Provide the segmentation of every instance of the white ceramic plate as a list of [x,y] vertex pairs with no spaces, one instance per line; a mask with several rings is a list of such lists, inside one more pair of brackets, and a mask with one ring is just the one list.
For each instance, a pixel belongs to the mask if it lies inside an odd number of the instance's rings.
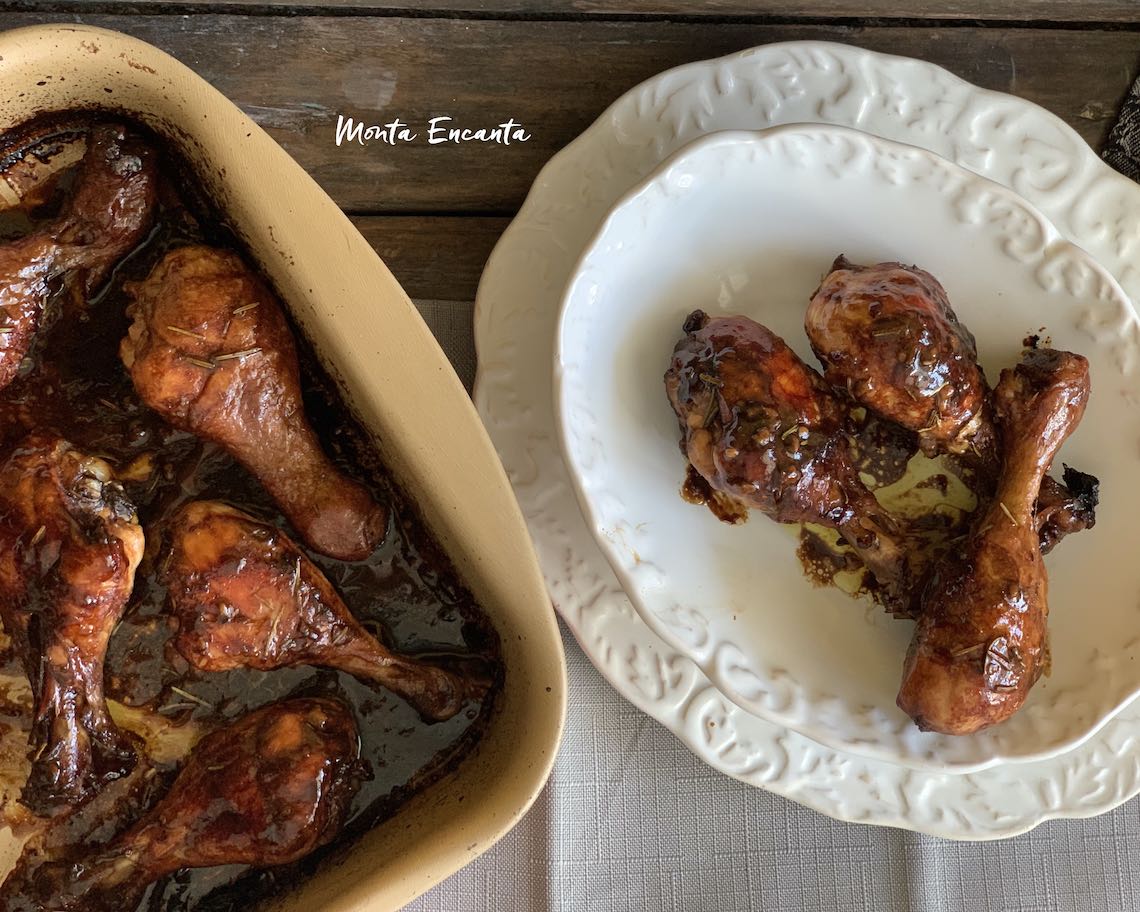
[[1051,818],[1091,816],[1111,809],[1140,791],[1140,706],[1130,705],[1079,748],[1046,761],[1002,766],[965,776],[919,771],[839,752],[740,710],[723,696],[693,662],[662,641],[636,614],[582,517],[557,446],[550,369],[558,304],[574,265],[609,208],[671,153],[702,134],[725,129],[761,129],[782,123],[829,122],[920,145],[1018,191],[1042,209],[1066,237],[1081,244],[1114,274],[1134,302],[1140,297],[1140,250],[1140,189],[1107,168],[1061,120],[1029,102],[976,88],[934,65],[827,43],[798,43],[772,45],[666,72],[628,92],[543,169],[522,210],[493,253],[480,285],[474,325],[480,361],[475,400],[507,469],[527,519],[554,603],[596,666],[621,694],[666,726],[711,767],[840,819],[900,827],[950,838],[989,839],[1015,835]]
[[[1123,561],[1105,542],[1128,540],[1140,507],[1140,450],[1103,446],[1106,438],[1140,439],[1139,323],[1125,294],[1107,273],[1016,194],[928,152],[832,125],[789,125],[758,133],[723,132],[696,141],[671,158],[615,206],[570,279],[555,341],[555,405],[568,466],[587,521],[639,613],[655,632],[698,664],[720,691],[744,709],[835,748],[919,768],[966,770],[1056,754],[1087,738],[1140,690],[1140,563]],[[983,367],[991,379],[1019,359],[1024,337],[1042,328],[1054,346],[1090,357],[1094,393],[1082,424],[1057,459],[1098,475],[1105,498],[1095,530],[1066,542],[1049,559],[1053,670],[1012,720],[967,738],[920,732],[894,702],[912,626],[832,588],[812,586],[801,569],[792,532],[755,514],[743,527],[729,526],[678,496],[684,473],[676,420],[664,394],[662,376],[686,315],[698,306],[714,315],[746,313],[782,336],[810,365],[815,363],[802,326],[807,299],[839,252],[864,263],[894,260],[917,263],[941,279],[959,316],[977,337]]]

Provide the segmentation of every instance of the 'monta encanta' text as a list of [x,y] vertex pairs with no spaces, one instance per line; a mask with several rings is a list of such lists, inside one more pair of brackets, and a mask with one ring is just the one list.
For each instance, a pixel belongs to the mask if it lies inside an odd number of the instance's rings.
[[511,119],[491,127],[470,128],[455,126],[450,116],[431,117],[422,133],[418,132],[398,117],[385,124],[367,124],[354,118],[338,115],[335,138],[338,147],[345,143],[356,143],[362,145],[378,143],[394,146],[398,144],[415,142],[422,134],[428,145],[457,144],[472,142],[496,144],[505,146],[528,141],[532,137],[521,124]]

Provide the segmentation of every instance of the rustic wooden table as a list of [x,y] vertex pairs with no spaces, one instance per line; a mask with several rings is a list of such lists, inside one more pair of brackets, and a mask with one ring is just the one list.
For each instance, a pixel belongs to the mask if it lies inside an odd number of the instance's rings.
[[[0,29],[51,21],[77,21],[127,32],[161,47],[200,73],[251,115],[350,213],[412,297],[432,312],[432,325],[454,328],[449,352],[468,386],[475,370],[469,323],[477,282],[487,256],[544,163],[631,86],[669,67],[775,41],[823,38],[933,61],[982,86],[1026,97],[1057,113],[1098,150],[1140,61],[1140,0],[710,0],[335,0],[10,0],[0,3]],[[492,127],[513,117],[531,136],[508,146],[477,143],[428,145],[424,131],[430,117],[450,116],[455,127]],[[414,143],[335,145],[338,114],[384,125],[396,117],[421,133]]]

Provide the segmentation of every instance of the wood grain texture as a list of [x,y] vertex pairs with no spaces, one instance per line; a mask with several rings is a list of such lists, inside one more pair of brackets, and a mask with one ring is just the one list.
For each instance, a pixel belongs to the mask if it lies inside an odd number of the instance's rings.
[[[570,22],[440,19],[199,15],[56,16],[0,13],[0,29],[48,20],[85,22],[127,32],[161,47],[195,69],[247,111],[309,171],[344,209],[365,213],[473,213],[506,215],[516,210],[543,163],[593,121],[619,94],[663,69],[773,41],[811,38],[841,41],[933,61],[978,84],[1024,96],[1059,114],[1097,148],[1140,62],[1140,33],[1124,31],[955,27],[848,28],[835,26],[593,21]],[[534,137],[524,144],[489,148],[477,144],[429,146],[423,141],[397,146],[336,147],[333,138],[338,113],[382,123],[396,116],[422,127],[431,116],[447,114],[466,127],[492,126],[510,117],[524,124]]]
[[48,11],[98,8],[108,10],[138,7],[204,11],[247,11],[269,14],[306,10],[356,15],[432,15],[476,17],[579,18],[606,18],[767,19],[798,20],[832,18],[904,20],[960,20],[1013,22],[1108,23],[1131,26],[1140,25],[1140,3],[1136,0],[919,0],[902,3],[895,0],[702,0],[300,0],[99,0],[22,0],[19,7]]
[[487,259],[500,236],[510,222],[508,218],[393,216],[363,216],[353,218],[354,224],[388,266],[409,296],[413,298],[470,303],[474,301],[478,283]]

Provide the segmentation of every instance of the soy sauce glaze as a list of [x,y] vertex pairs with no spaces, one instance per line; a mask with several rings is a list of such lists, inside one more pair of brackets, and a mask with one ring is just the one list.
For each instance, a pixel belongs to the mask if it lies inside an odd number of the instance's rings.
[[[255,873],[239,867],[184,872],[152,887],[139,908],[150,912],[243,910],[311,874],[322,858],[342,850],[412,796],[451,770],[483,733],[499,688],[448,722],[428,725],[401,699],[340,673],[304,667],[265,672],[198,673],[167,646],[173,632],[158,574],[162,523],[180,505],[194,498],[220,499],[283,527],[299,540],[254,478],[220,449],[169,427],[140,402],[118,357],[118,346],[128,329],[124,283],[142,279],[166,251],[191,242],[241,250],[240,244],[206,203],[185,198],[178,189],[193,186],[188,169],[165,154],[157,222],[148,239],[123,261],[104,290],[88,302],[55,294],[23,372],[0,396],[0,459],[32,427],[52,427],[81,449],[107,459],[121,475],[147,534],[147,550],[127,613],[113,635],[107,659],[106,684],[109,698],[157,717],[161,726],[210,728],[289,695],[337,695],[349,703],[359,724],[364,758],[373,772],[354,800],[346,831],[331,845],[295,865]],[[424,525],[412,500],[389,480],[366,431],[353,418],[296,326],[306,411],[325,448],[340,467],[369,486],[377,500],[393,507],[385,543],[365,562],[345,563],[308,552],[365,626],[387,644],[403,652],[488,663],[502,680],[498,636]],[[79,857],[124,828],[162,794],[178,763],[153,759],[154,774],[121,800],[108,798],[98,826],[63,825],[47,842]],[[30,209],[0,213],[0,240],[17,236],[52,216],[68,186],[66,172]],[[19,677],[23,669],[9,647],[0,656],[5,674]],[[27,724],[7,702],[1,709],[5,724]],[[70,838],[87,840],[86,848],[66,846]]]

